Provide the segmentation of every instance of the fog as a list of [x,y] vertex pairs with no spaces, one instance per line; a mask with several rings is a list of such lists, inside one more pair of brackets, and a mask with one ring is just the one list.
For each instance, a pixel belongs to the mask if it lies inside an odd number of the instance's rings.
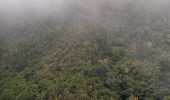
[[[41,14],[46,15],[50,13],[58,12],[62,12],[66,10],[66,8],[70,6],[71,5],[76,5],[81,6],[81,7],[90,11],[90,10],[99,9],[97,10],[101,9],[98,7],[108,6],[109,8],[108,4],[113,7],[116,7],[123,8],[127,3],[132,4],[132,3],[135,4],[135,2],[138,6],[140,4],[144,7],[155,5],[159,6],[159,7],[163,5],[166,6],[164,5],[168,6],[169,4],[169,0],[137,0],[139,1],[133,0],[70,0],[72,1],[68,0],[0,0],[0,15],[2,16],[15,17],[15,15],[17,15],[21,17],[23,14],[30,13],[36,15]],[[151,4],[153,5],[148,5]],[[152,10],[151,8],[150,10]],[[94,11],[93,13],[95,13]]]
[[156,13],[160,13],[164,12],[165,13],[169,13],[168,11],[170,3],[169,0],[137,0],[139,1],[133,0],[0,0],[0,29],[18,25],[18,24],[21,25],[21,22],[26,23],[38,20],[44,20],[44,18],[59,17],[61,18],[56,20],[60,20],[62,18],[64,20],[71,18],[71,17],[74,18],[78,16],[85,16],[91,18],[86,20],[94,21],[94,20],[99,22],[101,18],[105,18],[105,22],[107,20],[108,23],[113,22],[114,25],[114,21],[123,20],[123,17],[120,20],[120,16],[124,16],[124,12],[131,10],[135,10],[140,11],[142,10],[148,12],[148,11]]

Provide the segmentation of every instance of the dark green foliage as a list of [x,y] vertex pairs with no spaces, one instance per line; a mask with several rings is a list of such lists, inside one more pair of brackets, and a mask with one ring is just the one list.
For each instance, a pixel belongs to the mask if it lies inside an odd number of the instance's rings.
[[47,91],[48,92],[54,89],[54,85],[53,87],[54,84],[49,80],[44,79],[40,81],[39,81],[38,85],[38,89],[40,92],[43,91]]
[[122,59],[125,55],[126,54],[124,49],[123,48],[115,47],[113,48],[112,49],[111,53],[111,57],[113,61],[113,62],[117,62]]
[[15,99],[15,94],[13,90],[9,89],[4,89],[6,90],[2,92],[0,98],[2,100],[11,100]]
[[100,77],[102,79],[106,77],[107,75],[107,70],[103,67],[99,67],[95,68],[89,71],[84,72],[85,76],[92,77]]

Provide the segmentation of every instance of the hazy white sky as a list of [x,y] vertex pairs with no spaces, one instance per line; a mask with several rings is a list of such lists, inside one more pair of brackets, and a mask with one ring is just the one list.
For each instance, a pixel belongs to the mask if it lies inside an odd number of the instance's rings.
[[[19,16],[29,14],[31,13],[39,16],[44,15],[48,15],[49,13],[53,14],[53,12],[63,12],[67,6],[67,5],[74,4],[74,3],[79,5],[80,6],[84,8],[90,12],[93,11],[93,13],[94,13],[99,10],[97,9],[101,6],[107,6],[108,3],[114,6],[116,6],[120,8],[122,7],[123,9],[123,4],[129,1],[132,2],[139,3],[143,2],[145,3],[141,6],[145,5],[149,4],[147,3],[149,2],[153,4],[165,4],[170,6],[170,0],[0,0],[0,17],[2,16],[6,16],[11,17],[16,15]],[[112,1],[111,2],[111,3],[108,2]]]
[[9,13],[20,12],[27,10],[25,9],[40,10],[50,10],[54,7],[56,7],[56,9],[58,9],[62,7],[64,3],[65,0],[0,0],[0,11],[3,12],[11,12]]
[[[58,9],[72,2],[76,2],[74,1],[81,3],[81,5],[85,5],[89,3],[88,2],[95,4],[99,4],[100,2],[111,1],[116,1],[120,3],[122,2],[129,1],[133,1],[137,2],[144,1],[148,1],[148,0],[0,0],[0,11],[6,11],[4,12],[11,11],[9,12],[16,11],[23,11],[25,9],[31,8],[35,10],[50,10],[54,8],[55,6],[55,9]],[[170,1],[170,0],[149,0],[149,1],[152,1],[154,3],[159,2],[163,3],[167,3],[169,1]]]
[[[16,25],[16,23],[21,22],[21,20],[28,22],[35,18],[35,20],[39,19],[53,16],[57,15],[57,19],[59,14],[60,16],[59,17],[71,16],[71,11],[75,11],[74,14],[76,14],[75,12],[82,8],[85,9],[86,13],[87,13],[96,19],[99,17],[100,18],[101,16],[105,17],[105,15],[103,13],[104,11],[100,9],[103,8],[110,9],[107,7],[112,6],[112,8],[121,9],[125,7],[126,10],[127,5],[125,4],[129,4],[133,3],[136,4],[137,8],[145,8],[146,11],[153,11],[154,9],[154,12],[162,12],[161,6],[167,9],[165,10],[168,10],[163,12],[169,13],[170,1],[170,0],[0,0],[0,25],[4,26],[5,24],[12,25]],[[108,15],[111,17],[115,17],[114,12],[112,15]],[[63,12],[68,14],[65,15],[65,14],[62,15]],[[73,7],[73,10],[69,10],[72,9]]]

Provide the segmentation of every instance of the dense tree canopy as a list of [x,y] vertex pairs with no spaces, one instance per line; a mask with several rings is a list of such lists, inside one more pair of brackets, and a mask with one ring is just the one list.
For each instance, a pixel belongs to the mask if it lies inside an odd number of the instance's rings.
[[[7,20],[4,16],[0,17],[0,100],[170,100],[170,28],[170,16],[168,4],[157,3],[152,1],[148,2],[140,0],[138,1],[131,0],[123,1],[109,0],[106,2],[99,0],[98,3],[92,2],[76,1],[68,3],[62,12],[56,12],[53,10],[45,16],[36,16],[36,14],[30,15],[24,12],[21,19],[15,19]],[[12,20],[17,23],[8,25]]]

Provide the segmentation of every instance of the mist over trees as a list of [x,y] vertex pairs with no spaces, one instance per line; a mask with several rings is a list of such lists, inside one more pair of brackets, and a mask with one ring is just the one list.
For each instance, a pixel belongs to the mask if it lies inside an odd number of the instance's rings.
[[170,100],[170,28],[170,14],[169,9],[170,5],[170,1],[166,0],[83,0],[0,0],[0,100]]

